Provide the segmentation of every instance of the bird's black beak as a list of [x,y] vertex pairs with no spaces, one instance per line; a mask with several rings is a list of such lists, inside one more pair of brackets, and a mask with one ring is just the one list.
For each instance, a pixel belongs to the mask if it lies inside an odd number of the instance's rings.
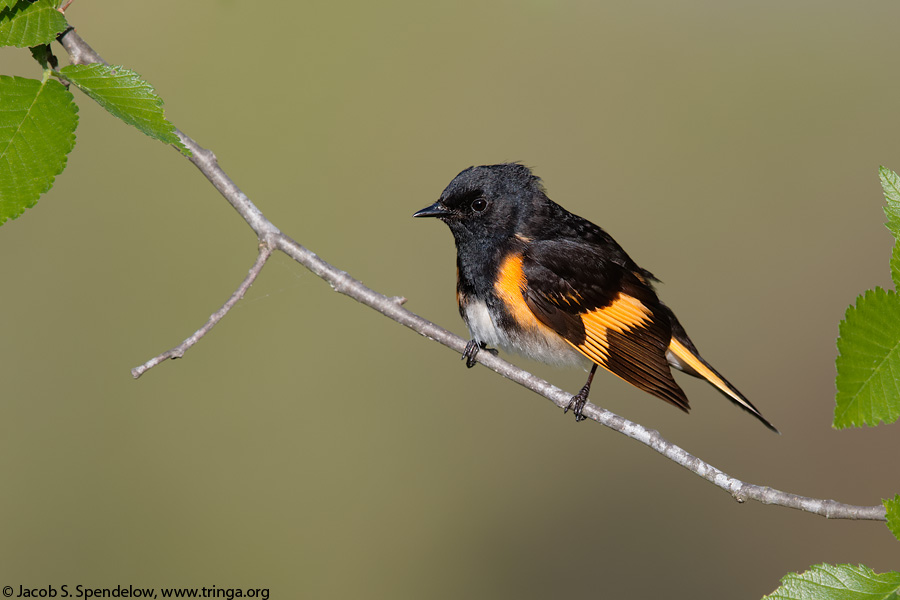
[[450,211],[438,201],[433,204],[414,213],[412,217],[441,217],[449,215]]

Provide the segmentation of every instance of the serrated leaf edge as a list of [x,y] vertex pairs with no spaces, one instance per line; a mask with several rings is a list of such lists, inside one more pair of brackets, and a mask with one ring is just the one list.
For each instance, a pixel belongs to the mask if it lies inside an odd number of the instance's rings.
[[[24,210],[13,216],[8,217],[0,221],[0,227],[8,220],[14,220],[21,216],[27,209],[32,208],[36,205],[38,199],[50,190],[53,186],[57,177],[63,173],[68,163],[68,157],[74,148],[76,141],[76,133],[78,122],[78,107],[68,90],[65,90],[71,101],[71,105],[73,110],[74,124],[72,130],[69,134],[69,139],[70,143],[67,150],[62,154],[60,164],[60,171],[49,177],[45,186],[39,192],[36,198],[28,204],[24,206]],[[26,114],[30,114],[32,109],[42,94],[47,90],[49,85],[59,85],[61,89],[66,89],[58,82],[49,80],[45,71],[44,77],[40,82],[41,84]],[[37,81],[37,80],[15,76],[0,76],[14,80]],[[21,124],[12,137],[13,140],[22,128]],[[9,149],[8,144],[1,153],[0,151],[0,156],[4,155]]]
[[[109,113],[126,124],[137,129],[149,137],[174,146],[185,156],[191,156],[191,152],[186,148],[177,134],[175,125],[166,118],[163,100],[152,84],[135,71],[122,65],[109,65],[102,63],[93,63],[84,65],[69,65],[53,73],[58,77],[69,81],[101,106]],[[135,124],[124,119],[110,110],[107,98],[118,99],[123,98],[115,94],[115,90],[136,90],[147,95],[161,114],[162,121],[170,127],[162,133],[165,137],[149,133]],[[103,88],[105,97],[96,93],[98,88],[88,85],[91,80],[103,81],[118,80],[129,80],[136,81],[137,85],[115,86]],[[156,117],[158,112],[150,108],[143,108],[139,105],[129,104],[130,98],[125,98],[125,102],[118,102],[124,106],[128,106],[134,115],[146,114]],[[67,78],[67,73],[77,75],[72,79]]]
[[[844,317],[839,326],[840,333],[837,341],[839,353],[835,363],[839,374],[841,369],[841,362],[846,356],[841,350],[841,340],[846,340],[844,328],[849,325],[850,315],[859,311],[860,302],[876,301],[868,298],[880,298],[900,297],[896,292],[877,287],[872,290],[868,290],[862,295],[858,297],[854,305],[848,307]],[[858,395],[858,391],[847,404],[843,412],[838,413],[839,406],[836,401],[834,418],[832,423],[833,427],[840,429],[848,427],[877,426],[882,423],[886,424],[889,422],[879,417],[875,423],[869,423],[863,418],[846,418],[846,423],[838,424],[839,418],[842,422],[851,405],[856,404],[858,413],[858,402],[853,401]],[[873,341],[873,345],[888,350],[879,361],[869,369],[869,375],[859,384],[859,389],[866,388],[869,382],[894,353],[900,350],[900,339],[892,346],[884,346]],[[890,362],[888,366],[895,381],[899,380],[898,375],[894,371]]]
[[[64,16],[52,0],[48,0],[47,6],[42,6],[35,2],[26,6],[21,9],[21,15],[9,19],[10,24],[16,19],[26,19],[41,15],[40,11],[49,12],[54,11],[59,13],[62,17],[64,23],[68,26]],[[57,35],[66,29],[63,27],[52,33],[52,37],[42,40],[38,40],[33,44],[26,42],[21,45],[17,44],[3,44],[2,47],[17,47],[21,48],[42,43],[46,44],[52,42]],[[13,12],[16,2],[11,6],[0,9],[0,12],[7,11]]]
[[889,530],[900,541],[900,494],[898,494],[892,499],[884,499],[883,504],[886,510],[886,524]]
[[889,169],[883,166],[879,166],[879,176],[886,202],[884,212],[888,219],[886,226],[894,236],[896,241],[900,243],[900,175]]
[[[886,575],[900,575],[894,571],[890,571],[883,573],[878,573],[865,565],[838,564],[834,565],[823,563],[811,566],[803,573],[791,572],[782,577],[780,584],[771,594],[764,596],[762,600],[781,600],[785,599],[796,600],[797,596],[789,596],[780,591],[789,584],[798,583],[841,592],[853,592],[840,576],[841,571],[852,570],[858,578],[867,579],[877,585],[882,585],[884,582],[877,581],[875,577],[882,577]],[[829,577],[841,583],[842,587],[831,586],[821,582],[812,580],[813,577]],[[895,595],[900,588],[899,581],[896,589],[887,593]],[[869,592],[857,592],[857,594],[866,594],[872,596]]]

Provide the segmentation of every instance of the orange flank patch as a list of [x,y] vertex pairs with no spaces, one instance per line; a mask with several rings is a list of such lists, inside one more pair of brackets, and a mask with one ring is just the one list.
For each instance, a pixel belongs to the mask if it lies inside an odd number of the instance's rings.
[[746,406],[746,402],[741,398],[735,395],[727,384],[686,347],[673,337],[670,342],[669,349],[678,358],[717,388],[741,404]]
[[517,323],[524,329],[540,329],[546,332],[551,330],[545,325],[539,322],[525,302],[524,292],[526,288],[527,281],[523,271],[523,262],[522,255],[514,253],[510,255],[502,262],[494,288],[496,293]]

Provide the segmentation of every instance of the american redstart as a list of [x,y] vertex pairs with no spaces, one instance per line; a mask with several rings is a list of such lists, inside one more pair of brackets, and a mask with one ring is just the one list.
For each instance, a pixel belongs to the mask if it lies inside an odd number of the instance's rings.
[[540,179],[521,163],[470,167],[455,177],[435,203],[415,213],[414,217],[437,217],[450,227],[457,249],[457,299],[460,313],[472,337],[463,355],[469,367],[474,366],[477,352],[497,347],[550,364],[592,366],[586,384],[569,404],[578,422],[585,418],[582,413],[598,365],[639,388],[687,412],[690,402],[672,376],[670,366],[708,381],[728,399],[760,420],[769,429],[778,432],[761,413],[702,357],[671,310],[659,300],[652,284],[658,280],[648,271],[638,266],[609,234],[591,222],[569,212],[549,199]]

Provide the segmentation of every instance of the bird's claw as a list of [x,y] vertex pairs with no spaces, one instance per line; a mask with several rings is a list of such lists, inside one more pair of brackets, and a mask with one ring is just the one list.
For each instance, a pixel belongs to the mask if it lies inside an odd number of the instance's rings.
[[582,414],[587,401],[585,397],[580,393],[574,396],[564,410],[564,414],[568,412],[571,409],[574,413],[576,422],[584,421],[587,417]]
[[462,358],[466,361],[467,368],[473,368],[477,362],[476,357],[480,350],[485,350],[495,356],[499,353],[496,349],[487,348],[485,343],[480,343],[473,339],[468,342],[464,351],[462,354]]
[[473,339],[468,342],[462,355],[462,359],[466,360],[466,367],[471,368],[475,366],[476,362],[476,357],[480,349],[480,346],[476,340]]

